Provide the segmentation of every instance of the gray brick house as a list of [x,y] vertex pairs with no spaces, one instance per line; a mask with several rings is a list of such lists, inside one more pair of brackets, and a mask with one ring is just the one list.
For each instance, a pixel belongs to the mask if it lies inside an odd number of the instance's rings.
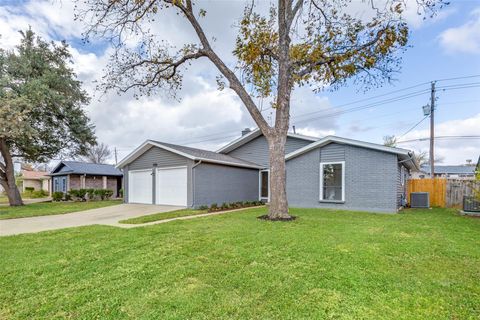
[[87,189],[91,188],[96,189],[109,189],[113,191],[113,196],[115,197],[119,196],[120,189],[122,188],[122,181],[123,173],[113,165],[105,164],[97,164],[74,161],[60,161],[50,173],[52,186],[51,189],[54,192],[67,192],[73,189]]
[[[214,152],[151,140],[147,140],[118,164],[124,173],[125,201],[131,203],[147,203],[193,207],[215,203],[260,200],[268,202],[269,192],[268,146],[265,137],[257,130],[242,132],[242,136]],[[350,139],[328,136],[322,139],[289,133],[286,145],[287,177],[287,192],[289,205],[293,207],[318,208],[332,208],[381,212],[395,212],[405,204],[406,192],[406,179],[410,171],[416,167],[413,153],[408,150],[396,148]]]

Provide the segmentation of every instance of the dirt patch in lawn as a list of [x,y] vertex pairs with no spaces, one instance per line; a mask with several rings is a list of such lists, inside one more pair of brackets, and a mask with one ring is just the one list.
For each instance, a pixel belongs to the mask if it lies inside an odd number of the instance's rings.
[[288,218],[276,218],[272,219],[267,215],[260,215],[262,216],[258,216],[257,219],[269,221],[282,221],[284,222],[296,220],[298,218],[295,216],[291,216]]

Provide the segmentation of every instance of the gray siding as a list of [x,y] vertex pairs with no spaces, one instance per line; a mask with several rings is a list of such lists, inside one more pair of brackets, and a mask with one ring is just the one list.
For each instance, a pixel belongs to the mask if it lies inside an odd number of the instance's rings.
[[[124,178],[124,182],[123,186],[124,192],[124,202],[128,203],[128,171],[134,170],[151,169],[154,174],[155,173],[154,164],[159,168],[187,166],[188,182],[187,204],[191,206],[193,202],[192,185],[192,169],[193,161],[189,159],[157,147],[152,147],[139,157],[123,168]],[[153,188],[152,193],[152,203],[155,203],[155,176],[153,173],[152,177],[152,184]]]
[[152,168],[155,162],[159,167],[173,167],[178,166],[187,165],[189,159],[176,154],[169,151],[164,150],[157,147],[152,147],[145,152],[139,157],[129,164],[129,170],[134,170]]
[[259,171],[255,169],[240,168],[206,163],[201,163],[193,169],[194,197],[194,206],[209,205],[213,203],[221,204],[224,202],[249,201],[258,200],[259,194]]
[[[311,151],[287,161],[287,193],[289,205],[293,207],[327,208],[379,212],[397,212],[397,155],[348,145],[330,144]],[[319,201],[320,175],[320,161],[345,161],[345,203],[331,203]]]
[[320,152],[320,162],[345,161],[345,145],[335,144],[332,143],[325,146],[319,150]]
[[[263,135],[259,137],[228,153],[231,156],[248,161],[261,165],[268,167],[269,163],[269,150],[267,141]],[[286,150],[286,154],[290,153],[313,142],[291,137],[287,137],[287,140],[285,148]]]

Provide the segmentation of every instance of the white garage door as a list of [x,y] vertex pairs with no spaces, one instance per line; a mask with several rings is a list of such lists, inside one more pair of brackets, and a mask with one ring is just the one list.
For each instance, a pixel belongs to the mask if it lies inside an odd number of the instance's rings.
[[136,203],[151,204],[153,199],[152,182],[152,170],[144,170],[140,171],[129,171],[128,176],[128,203]]
[[170,205],[187,206],[187,167],[177,167],[179,168],[157,169],[156,182],[156,204]]

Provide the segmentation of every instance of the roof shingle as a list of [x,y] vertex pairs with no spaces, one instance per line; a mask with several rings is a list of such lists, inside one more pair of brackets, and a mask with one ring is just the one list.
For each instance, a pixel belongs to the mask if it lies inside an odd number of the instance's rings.
[[96,175],[117,176],[121,176],[124,174],[118,169],[114,166],[109,164],[99,164],[89,163],[74,161],[61,161],[61,162],[51,173],[52,176],[57,174],[56,170],[59,169],[61,164],[67,167],[66,170],[62,170],[61,174],[83,174]]
[[162,142],[153,140],[150,141],[178,151],[182,153],[187,154],[195,158],[214,161],[223,162],[245,166],[259,167],[261,165],[247,161],[234,157],[228,155],[206,150],[189,147],[167,143]]

